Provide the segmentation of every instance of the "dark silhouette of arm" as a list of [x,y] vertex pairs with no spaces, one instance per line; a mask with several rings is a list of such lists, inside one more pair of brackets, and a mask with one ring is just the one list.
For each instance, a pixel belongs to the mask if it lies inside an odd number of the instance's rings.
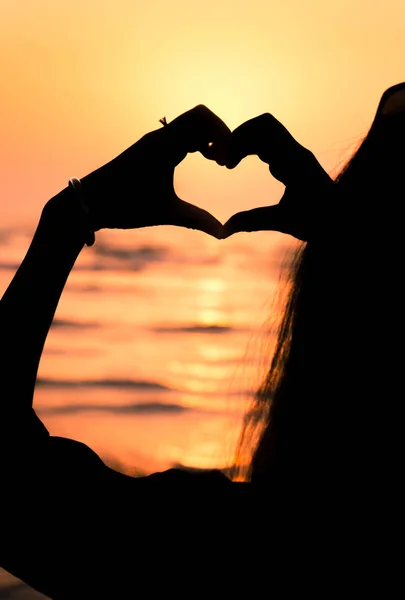
[[45,204],[38,226],[26,256],[12,280],[0,302],[1,376],[1,385],[4,392],[0,400],[0,412],[3,428],[22,421],[25,417],[29,418],[39,362],[47,335],[62,292],[70,272],[84,244],[85,230],[81,215],[81,207],[73,191],[67,188]]
[[[83,178],[82,183],[94,228],[120,228],[125,229],[166,224],[176,225],[200,230],[220,238],[222,230],[222,224],[206,211],[180,199],[175,192],[173,180],[175,168],[189,152],[201,151],[208,159],[217,160],[216,152],[209,143],[229,137],[230,129],[206,107],[198,106],[178,117],[162,129],[150,132],[116,158]],[[6,392],[0,401],[0,418],[21,420],[24,414],[30,415],[37,371],[44,344],[65,283],[86,238],[82,209],[78,199],[69,187],[46,203],[36,232],[26,256],[3,297],[0,305],[1,365],[1,385]]]
[[[118,228],[125,229],[166,224],[176,225],[200,230],[217,237],[221,236],[222,224],[206,211],[179,198],[175,192],[173,180],[175,168],[189,152],[201,151],[208,159],[217,160],[216,151],[208,144],[229,137],[230,129],[205,106],[197,106],[161,129],[149,133],[113,160],[83,178],[82,184],[94,228]],[[46,203],[36,232],[26,256],[3,297],[0,303],[1,369],[1,385],[6,392],[0,400],[0,421],[14,418],[22,424],[23,415],[30,415],[37,371],[44,344],[65,283],[86,238],[82,208],[78,199],[69,187]]]

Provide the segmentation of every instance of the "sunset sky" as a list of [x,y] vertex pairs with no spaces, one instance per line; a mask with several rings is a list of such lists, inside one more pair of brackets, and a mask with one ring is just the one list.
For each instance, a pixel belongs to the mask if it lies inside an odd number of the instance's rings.
[[[71,177],[82,177],[116,156],[147,132],[161,127],[158,120],[164,116],[169,121],[198,104],[205,104],[233,129],[248,119],[268,111],[281,121],[298,141],[311,150],[333,176],[366,135],[384,89],[405,80],[405,0],[0,0],[0,297],[23,259],[45,202],[65,187]],[[69,437],[86,443],[116,470],[146,474],[176,466],[223,468],[233,464],[237,440],[246,410],[271,362],[279,319],[291,251],[292,237],[272,232],[238,234],[220,242],[201,233],[165,227],[123,232],[98,232],[95,246],[83,250],[64,291],[41,359],[33,406],[52,435]],[[277,202],[284,188],[270,176],[267,166],[250,156],[231,172],[193,153],[176,170],[175,187],[179,197],[210,210],[223,223],[235,212]],[[0,569],[0,597],[26,598],[25,588]]]
[[[369,126],[383,89],[405,79],[405,3],[401,0],[342,0],[333,3],[322,0],[207,0],[203,3],[192,0],[0,0],[0,143],[1,194],[0,215],[2,226],[18,221],[33,226],[44,202],[63,187],[71,176],[82,176],[126,148],[144,133],[159,126],[158,119],[164,115],[169,120],[200,102],[206,104],[233,128],[245,120],[268,110],[281,120],[299,141],[311,148],[328,171],[344,159]],[[181,196],[210,209],[223,221],[238,209],[275,201],[281,188],[272,182],[264,166],[249,158],[235,172],[229,172],[203,160],[200,156],[191,156],[178,170],[175,183]]]

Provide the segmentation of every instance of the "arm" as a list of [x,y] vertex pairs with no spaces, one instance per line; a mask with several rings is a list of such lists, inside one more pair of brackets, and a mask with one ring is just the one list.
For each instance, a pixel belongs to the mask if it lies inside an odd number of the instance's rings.
[[45,205],[34,237],[23,261],[0,302],[1,383],[3,390],[0,401],[0,412],[3,428],[30,417],[30,412],[39,362],[48,332],[62,292],[70,272],[84,244],[85,231],[81,216],[81,207],[72,190],[66,188]]
[[[77,257],[83,247],[86,233],[82,217],[82,209],[73,191],[67,188],[47,203],[42,213],[38,227],[27,254],[0,303],[0,368],[2,389],[0,395],[0,422],[6,432],[9,426],[14,433],[16,425],[23,426],[23,418],[30,418],[37,371],[45,341],[64,286]],[[178,198],[174,190],[173,177],[175,168],[188,152],[199,150],[208,158],[215,159],[215,152],[209,145],[211,140],[220,140],[231,133],[225,124],[205,107],[199,106],[179,117],[164,128],[148,134],[120,155],[82,180],[85,195],[90,207],[92,221],[96,228],[133,228],[165,224],[178,225],[201,230],[218,237],[223,226],[209,213]]]

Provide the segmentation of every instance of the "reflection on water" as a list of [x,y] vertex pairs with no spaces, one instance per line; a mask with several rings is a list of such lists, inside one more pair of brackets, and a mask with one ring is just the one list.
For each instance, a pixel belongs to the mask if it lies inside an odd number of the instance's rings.
[[[83,251],[68,282],[46,343],[35,394],[35,407],[51,434],[70,437],[87,443],[114,468],[132,474],[148,473],[179,465],[203,468],[224,468],[231,464],[241,423],[248,401],[259,382],[258,366],[270,362],[260,355],[262,327],[277,289],[280,268],[286,253],[275,244],[287,242],[274,234],[242,235],[220,243],[199,233],[170,228],[155,228],[136,232],[105,232],[97,234],[97,246]],[[0,237],[0,288],[4,291],[29,244],[29,236],[10,231]],[[0,570],[0,596],[25,600],[42,597]]]
[[[69,436],[87,443],[103,456],[112,458],[126,468],[134,465],[144,473],[180,464],[198,467],[225,467],[230,461],[247,401],[258,384],[259,346],[251,343],[267,317],[268,301],[277,292],[279,269],[285,258],[286,239],[275,234],[243,235],[219,242],[201,233],[166,227],[147,229],[135,232],[103,232],[98,234],[96,247],[83,251],[67,284],[45,347],[35,395],[36,410],[52,434]],[[0,270],[0,282],[4,290],[12,275],[12,266],[20,262],[30,238],[12,231],[2,237],[3,266]]]

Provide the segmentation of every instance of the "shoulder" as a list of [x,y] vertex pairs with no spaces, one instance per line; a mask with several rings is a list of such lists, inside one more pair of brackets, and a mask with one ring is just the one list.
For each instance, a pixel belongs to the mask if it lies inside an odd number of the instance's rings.
[[231,480],[221,471],[216,469],[211,470],[207,470],[180,468],[172,468],[165,471],[152,474],[144,478],[146,480],[152,485],[158,485],[171,484],[193,486],[221,486],[230,484]]
[[250,484],[235,483],[219,470],[193,470],[174,468],[163,472],[151,474],[147,477],[137,478],[138,491],[142,493],[142,486],[145,493],[139,495],[150,500],[151,504],[163,502],[168,509],[175,512],[182,512],[184,517],[187,513],[198,511],[200,521],[205,516],[226,514],[234,510],[239,511],[248,505],[253,498]]
[[139,482],[146,487],[166,492],[175,496],[179,494],[202,494],[206,496],[219,494],[225,494],[231,492],[235,485],[221,470],[198,470],[182,468],[174,468],[161,472],[155,473],[143,478],[138,478]]

